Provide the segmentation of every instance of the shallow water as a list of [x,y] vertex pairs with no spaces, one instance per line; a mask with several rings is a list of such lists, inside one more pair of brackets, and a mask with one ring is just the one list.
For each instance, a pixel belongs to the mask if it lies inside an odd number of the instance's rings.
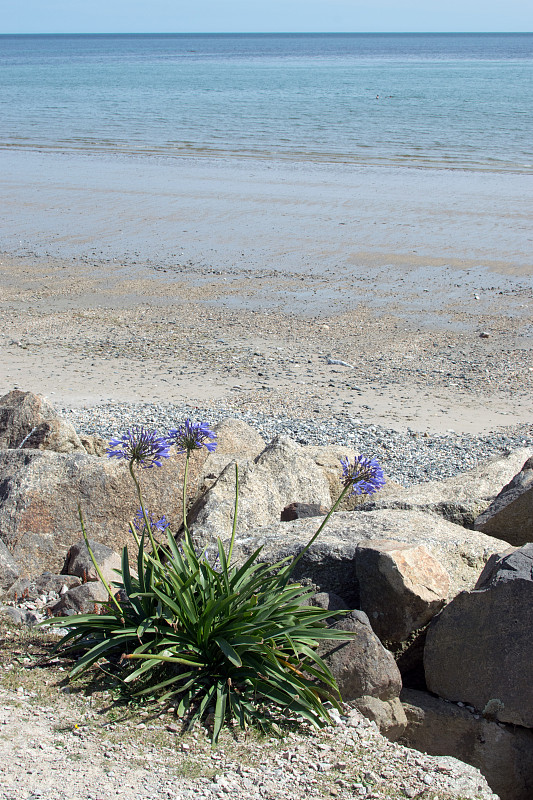
[[385,34],[229,35],[86,35],[0,36],[0,120],[0,147],[100,153],[142,155],[146,158],[209,155],[338,163],[425,166],[533,172],[533,105],[532,98],[533,34]]

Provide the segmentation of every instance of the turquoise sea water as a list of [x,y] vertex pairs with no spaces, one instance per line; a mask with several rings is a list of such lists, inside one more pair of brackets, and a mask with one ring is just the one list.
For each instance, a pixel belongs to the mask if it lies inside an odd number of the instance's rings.
[[111,157],[142,156],[151,159],[174,159],[180,156],[214,156],[352,164],[399,165],[533,173],[533,34],[360,34],[212,35],[124,35],[0,36],[0,148],[91,154],[104,153]]

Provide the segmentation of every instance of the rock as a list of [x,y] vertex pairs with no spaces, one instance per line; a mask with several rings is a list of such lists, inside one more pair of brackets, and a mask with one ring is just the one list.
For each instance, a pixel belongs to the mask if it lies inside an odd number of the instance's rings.
[[56,575],[48,572],[33,578],[18,578],[5,594],[6,599],[19,600],[23,597],[31,601],[35,600],[44,594],[49,594],[53,592],[60,594],[66,586],[66,591],[81,584],[80,578],[70,575]]
[[[277,522],[284,507],[292,502],[329,504],[330,498],[328,483],[323,473],[305,453],[301,447],[286,437],[278,437],[253,461],[245,462],[239,474],[239,495],[238,528],[241,533],[251,530],[265,524]],[[207,539],[228,534],[232,528],[235,497],[235,469],[230,463],[224,470],[213,486],[202,497],[189,513],[189,523],[197,537]]]
[[0,594],[11,586],[17,579],[20,573],[19,567],[16,561],[2,540],[0,538]]
[[426,625],[445,603],[450,589],[449,575],[436,558],[430,554],[425,546],[386,540],[376,540],[358,544],[356,555],[356,573],[360,589],[360,607],[368,616],[374,631],[382,641],[399,642],[405,641],[415,631]]
[[475,529],[504,540],[513,545],[520,546],[533,540],[533,455],[523,465],[521,470],[500,492],[488,508],[476,518],[474,525]]
[[466,702],[481,711],[489,706],[492,716],[501,721],[533,728],[533,640],[531,636],[531,623],[533,619],[533,544],[529,544],[504,557],[483,578],[482,587],[469,592],[462,592],[432,621],[427,634],[424,656],[425,675],[428,689],[446,699]]
[[285,507],[282,511],[280,517],[280,521],[290,521],[296,519],[300,519],[312,517],[323,516],[327,514],[329,509],[319,504],[313,503],[304,503],[294,502]]
[[396,697],[386,700],[382,700],[376,697],[368,696],[364,696],[353,700],[353,704],[357,710],[367,718],[375,722],[382,734],[391,741],[396,741],[404,734],[407,724],[407,718],[400,699]]
[[66,453],[85,449],[72,425],[59,417],[54,408],[44,400],[42,396],[18,390],[14,390],[0,398],[0,448],[18,448],[48,450]]
[[57,603],[50,607],[50,612],[52,616],[69,616],[77,614],[93,613],[95,608],[99,610],[101,607],[100,603],[108,601],[109,596],[104,584],[99,581],[84,583],[66,592]]
[[85,435],[80,435],[80,440],[86,452],[91,455],[102,457],[105,455],[108,443],[105,439],[97,435]]
[[[515,475],[531,452],[529,448],[522,448],[512,452],[507,456],[492,460],[469,471],[441,481],[434,481],[414,486],[408,489],[401,488],[396,491],[381,491],[373,500],[365,502],[359,506],[362,510],[391,509],[409,509],[435,513],[451,522],[467,527],[473,527],[478,516],[494,498],[506,483]],[[504,538],[495,531],[483,529],[485,533],[498,538]]]
[[208,453],[206,449],[202,470],[201,483],[204,489],[210,488],[213,482],[229,464],[235,461],[242,464],[254,459],[266,448],[266,442],[254,428],[241,420],[232,418],[226,418],[213,427],[217,437],[217,446],[214,452]]
[[[450,582],[449,596],[453,598],[460,590],[473,588],[489,556],[508,547],[504,542],[450,523],[437,516],[413,511],[383,510],[366,512],[341,512],[333,514],[319,537],[298,564],[294,576],[297,580],[304,579],[316,587],[317,591],[334,592],[344,598],[351,609],[360,607],[360,591],[356,571],[357,547],[362,541],[390,539],[416,546],[423,544],[427,550],[442,566],[449,576]],[[290,522],[274,522],[268,526],[242,533],[239,527],[233,557],[238,560],[249,556],[257,547],[262,546],[261,559],[268,563],[274,563],[287,556],[298,554],[317,530],[317,521],[313,519],[303,519]],[[199,537],[199,544],[208,545],[210,540]]]
[[11,619],[12,622],[17,625],[22,625],[27,624],[27,611],[24,609],[12,606],[6,606],[0,605],[0,614],[3,614]]
[[237,460],[242,461],[256,458],[266,448],[266,442],[254,428],[243,421],[235,418],[225,418],[214,427],[214,431],[217,436],[217,446],[215,452],[218,455],[227,455]]
[[318,651],[336,679],[343,701],[349,701],[366,696],[374,697],[386,701],[399,696],[402,687],[401,676],[391,653],[385,649],[373,631],[366,615],[360,611],[354,611],[331,626],[334,629],[346,630],[355,633],[354,637],[346,641],[327,640],[320,643]]
[[[40,574],[46,570],[57,574],[62,569],[66,550],[81,538],[78,502],[83,512],[86,530],[90,538],[103,543],[120,552],[124,544],[134,544],[128,525],[135,515],[139,504],[126,462],[93,456],[84,452],[68,454],[34,450],[0,450],[0,537],[18,563],[23,576]],[[138,471],[147,509],[157,517],[165,513],[172,525],[181,520],[179,477],[183,464],[183,457],[173,455],[159,468]]]
[[[77,576],[85,581],[96,581],[100,579],[89,554],[85,541],[82,539],[69,548],[61,573],[65,576]],[[110,583],[117,580],[117,574],[115,570],[121,570],[121,556],[113,550],[100,542],[89,540],[89,544],[98,565],[106,582]]]
[[456,705],[422,692],[403,689],[401,696],[407,720],[407,727],[402,737],[403,744],[431,755],[451,755],[478,768],[485,777],[491,788],[504,800],[530,800],[533,783],[533,731],[523,728],[495,723]]
[[309,599],[309,605],[321,608],[324,610],[329,610],[333,612],[345,610],[348,610],[348,605],[342,598],[334,593],[324,592],[316,593]]

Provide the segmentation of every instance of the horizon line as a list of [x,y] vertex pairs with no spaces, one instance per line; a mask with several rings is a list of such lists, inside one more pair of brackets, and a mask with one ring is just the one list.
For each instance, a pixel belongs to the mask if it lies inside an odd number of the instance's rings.
[[23,31],[0,32],[0,36],[110,36],[114,35],[129,36],[143,36],[147,35],[170,36],[184,36],[188,35],[201,36],[236,36],[257,35],[261,36],[294,35],[306,36],[323,35],[341,36],[346,35],[426,35],[430,34],[449,35],[491,34],[500,35],[504,34],[515,35],[531,35],[533,31],[499,30],[460,30],[456,31],[444,30],[412,31],[408,30],[402,31],[321,31],[315,31],[41,31],[37,32]]

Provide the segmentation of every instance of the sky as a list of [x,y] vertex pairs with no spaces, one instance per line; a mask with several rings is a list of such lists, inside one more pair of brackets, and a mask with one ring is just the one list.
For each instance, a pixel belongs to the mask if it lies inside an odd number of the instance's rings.
[[0,33],[42,33],[187,32],[374,32],[435,31],[533,31],[533,0],[399,0],[0,0]]

